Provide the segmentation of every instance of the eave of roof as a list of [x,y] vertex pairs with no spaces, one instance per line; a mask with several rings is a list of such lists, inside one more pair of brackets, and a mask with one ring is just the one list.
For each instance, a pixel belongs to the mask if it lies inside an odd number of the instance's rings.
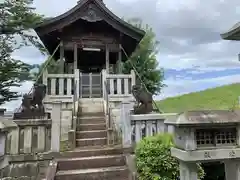
[[240,40],[240,22],[239,22],[235,24],[230,30],[226,32],[221,34],[222,39],[229,40]]
[[91,1],[93,2],[104,11],[108,14],[109,17],[113,19],[117,22],[129,29],[136,32],[137,33],[143,37],[145,35],[145,31],[134,26],[128,23],[117,16],[107,8],[103,2],[98,0],[81,0],[77,5],[68,11],[60,15],[53,18],[47,18],[40,24],[39,24],[33,28],[35,29],[40,28],[51,24],[64,18],[65,18],[73,13],[83,6],[83,5],[89,1]]
[[177,118],[166,120],[165,123],[170,125],[179,126],[199,126],[212,124],[210,125],[221,125],[226,124],[230,125],[235,124],[240,124],[240,111],[236,110],[237,111],[221,110],[200,110],[196,111],[188,111],[180,113],[177,116]]

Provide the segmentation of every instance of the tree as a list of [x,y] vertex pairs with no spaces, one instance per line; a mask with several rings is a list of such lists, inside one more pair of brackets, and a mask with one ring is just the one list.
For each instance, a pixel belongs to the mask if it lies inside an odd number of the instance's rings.
[[43,17],[34,12],[35,8],[31,7],[33,0],[5,0],[0,3],[0,66],[0,105],[4,103],[19,98],[19,93],[11,90],[10,87],[19,87],[24,80],[28,80],[31,78],[29,76],[30,66],[20,60],[14,59],[11,56],[14,51],[23,47],[32,45],[38,48],[43,52],[44,48],[35,35],[31,32],[31,28],[32,28],[37,24],[41,22]]
[[43,63],[39,65],[38,64],[32,65],[32,69],[35,68],[39,69],[38,70],[37,72],[30,74],[33,76],[33,80],[38,83],[42,83],[42,74],[41,74],[44,69],[47,69],[47,72],[50,74],[56,74],[60,73],[60,70],[62,65],[60,60],[57,61],[51,58],[52,59],[49,59]]
[[156,40],[155,35],[152,29],[147,26],[143,27],[142,22],[138,19],[134,18],[136,19],[133,19],[129,20],[129,23],[133,24],[139,28],[144,29],[146,33],[136,50],[131,56],[123,65],[123,69],[124,73],[130,73],[131,69],[133,69],[133,65],[136,69],[137,73],[137,82],[140,83],[144,83],[148,91],[152,93],[152,94],[156,94],[160,93],[162,88],[166,85],[163,84],[163,79],[164,75],[163,73],[163,69],[159,68],[157,59],[158,49],[159,42]]
[[[163,134],[158,134],[154,136],[149,136],[140,141],[137,145],[135,151],[137,171],[138,173],[138,179],[141,180],[176,180],[179,176],[179,163],[177,159],[171,156],[171,154],[170,149],[175,146],[173,142],[173,137],[171,134],[165,133],[161,133]],[[200,165],[198,163],[198,174],[200,180],[204,177],[204,171]]]

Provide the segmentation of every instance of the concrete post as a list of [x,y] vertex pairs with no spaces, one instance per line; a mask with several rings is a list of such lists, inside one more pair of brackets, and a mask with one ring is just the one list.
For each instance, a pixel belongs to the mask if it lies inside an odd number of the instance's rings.
[[10,133],[15,131],[13,130],[18,130],[18,126],[17,125],[14,121],[10,120],[8,120],[0,119],[0,156],[2,157],[0,160],[0,169],[2,169],[9,165],[8,159],[9,160],[8,156],[5,155],[8,154],[18,154],[18,147],[19,143],[18,140],[19,134],[15,134],[17,135],[17,137],[13,136],[15,135]]
[[227,160],[224,162],[225,168],[225,176],[226,180],[239,180],[240,178],[240,160]]
[[179,162],[180,174],[180,180],[198,180],[198,176],[197,171],[198,173],[197,165],[196,163],[192,163],[181,161]]
[[52,102],[52,112],[51,116],[52,122],[51,139],[51,151],[54,152],[59,152],[60,150],[61,131],[61,109],[62,103],[60,102]]
[[120,117],[120,121],[122,129],[122,139],[123,147],[131,147],[132,143],[131,134],[131,125],[130,112],[133,107],[132,103],[129,101],[123,101],[121,104]]

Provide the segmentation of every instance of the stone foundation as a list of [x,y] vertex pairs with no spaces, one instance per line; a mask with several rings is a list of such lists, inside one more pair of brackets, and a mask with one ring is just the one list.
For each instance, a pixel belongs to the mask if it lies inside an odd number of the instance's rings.
[[44,178],[47,167],[48,167],[49,161],[36,161],[34,162],[13,162],[9,165],[3,169],[0,170],[0,179],[3,180],[35,180],[39,179]]

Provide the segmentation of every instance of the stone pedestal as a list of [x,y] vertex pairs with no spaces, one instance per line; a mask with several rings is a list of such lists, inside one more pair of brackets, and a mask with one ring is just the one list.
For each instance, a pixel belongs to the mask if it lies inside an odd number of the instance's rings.
[[198,180],[198,175],[197,173],[198,171],[196,163],[192,163],[181,161],[179,162],[180,174],[180,180]]
[[51,151],[54,152],[58,152],[60,151],[60,147],[61,131],[61,102],[53,102],[52,115],[51,113],[52,123],[51,140]]
[[224,162],[225,166],[225,176],[226,180],[239,180],[240,178],[240,160],[228,160]]

